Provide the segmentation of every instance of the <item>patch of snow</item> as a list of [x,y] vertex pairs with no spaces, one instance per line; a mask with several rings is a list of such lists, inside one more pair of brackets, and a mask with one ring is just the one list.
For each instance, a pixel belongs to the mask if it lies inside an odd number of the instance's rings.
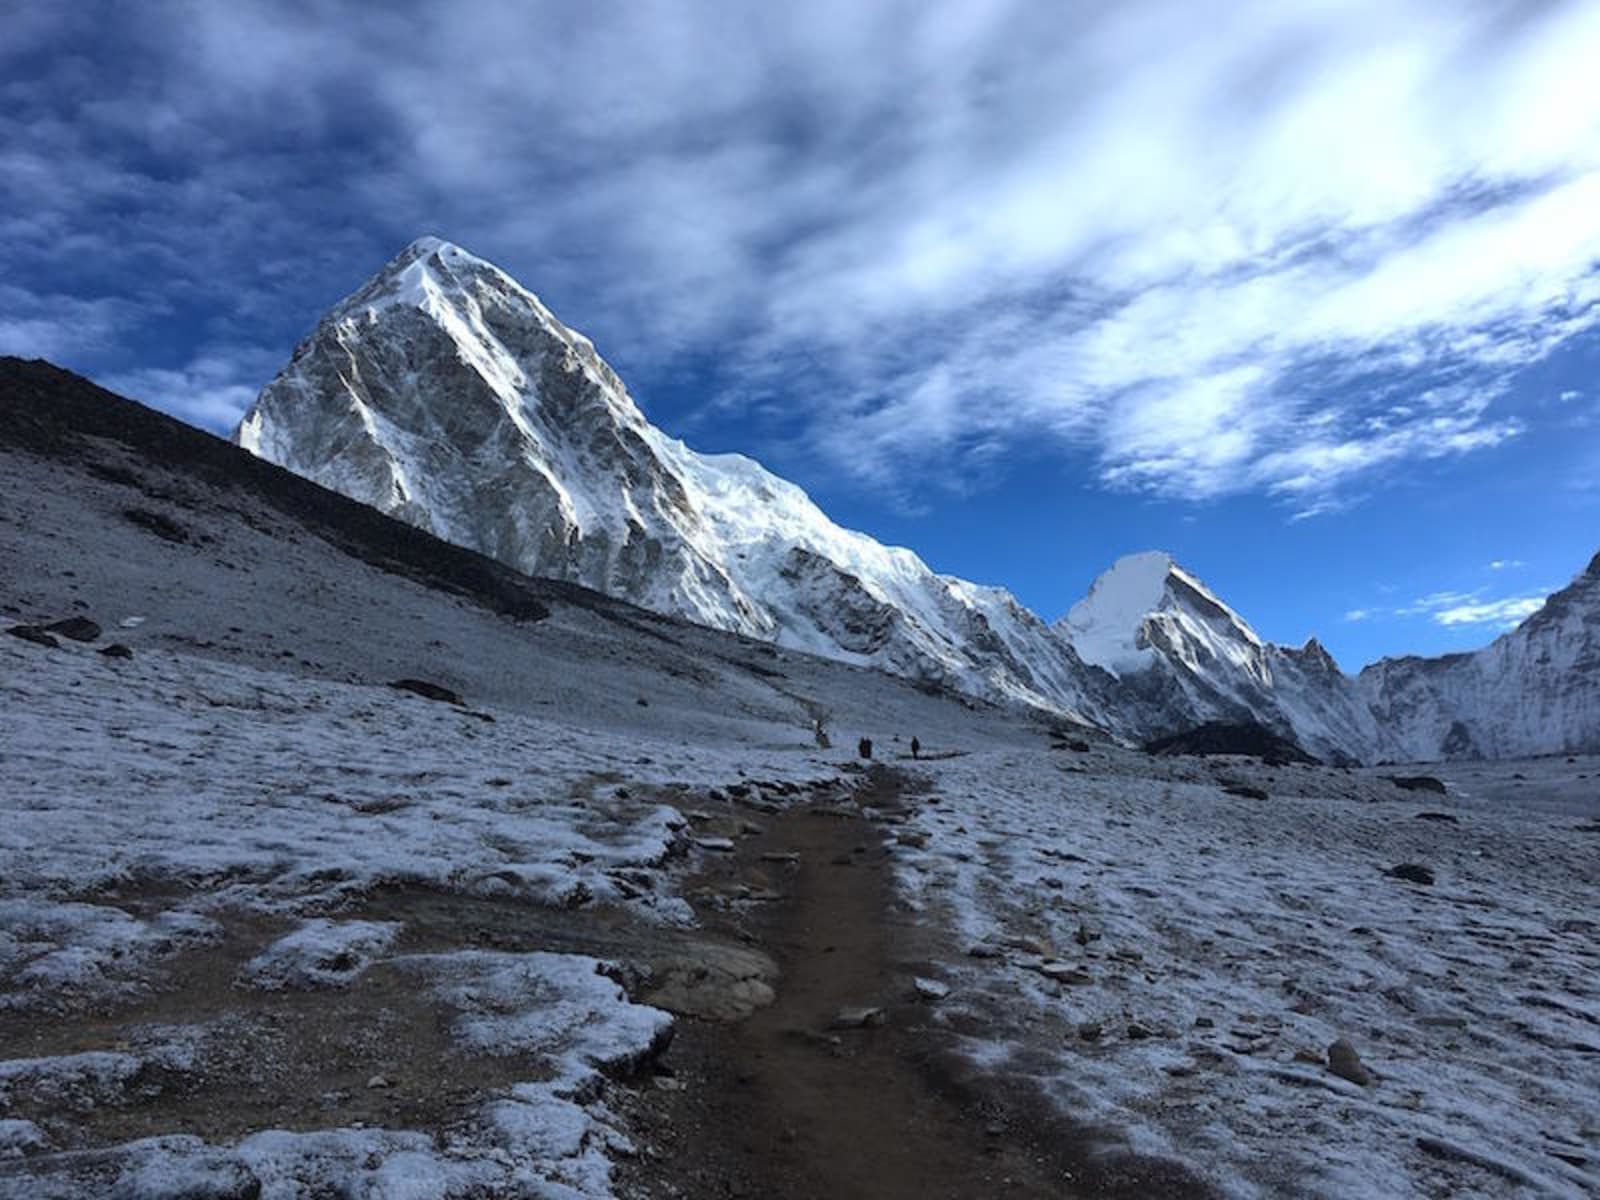
[[395,922],[342,921],[316,917],[275,942],[245,965],[240,976],[252,986],[270,990],[345,986],[357,978],[376,956],[388,948],[402,929]]

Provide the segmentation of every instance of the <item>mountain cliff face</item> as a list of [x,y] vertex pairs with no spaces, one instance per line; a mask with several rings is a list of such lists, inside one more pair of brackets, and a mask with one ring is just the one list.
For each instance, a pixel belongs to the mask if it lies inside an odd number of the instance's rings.
[[1379,744],[1382,756],[1396,759],[1487,758],[1600,750],[1600,558],[1599,554],[1569,586],[1551,596],[1540,610],[1480,651],[1431,659],[1412,657],[1382,660],[1363,670],[1357,680],[1360,695],[1385,732]]
[[1004,591],[936,575],[910,550],[891,548],[832,523],[801,490],[740,455],[700,455],[650,425],[588,340],[564,326],[534,296],[492,265],[435,238],[414,242],[369,283],[330,312],[263,393],[236,433],[239,445],[315,481],[529,573],[558,577],[707,625],[997,698],[1079,713],[1079,665],[1070,647]]
[[1003,590],[936,574],[910,550],[889,547],[833,523],[796,487],[740,455],[701,455],[651,426],[591,344],[498,268],[438,239],[424,237],[326,316],[260,397],[235,434],[242,447],[335,490],[528,573],[561,578],[700,623],[999,700],[1033,705],[1142,741],[1210,721],[1258,720],[1325,757],[1362,759],[1527,753],[1600,745],[1600,585],[1567,589],[1517,631],[1476,655],[1387,661],[1350,679],[1314,640],[1298,650],[1266,643],[1200,581],[1161,553],[1120,560],[1062,620],[1050,626]]

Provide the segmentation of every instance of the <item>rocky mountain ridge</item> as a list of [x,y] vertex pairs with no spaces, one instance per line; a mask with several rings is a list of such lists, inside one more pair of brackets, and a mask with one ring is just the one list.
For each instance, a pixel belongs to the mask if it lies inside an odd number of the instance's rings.
[[1365,760],[1553,752],[1600,747],[1600,588],[1583,588],[1475,655],[1385,661],[1352,678],[1314,640],[1297,649],[1268,644],[1197,578],[1160,552],[1129,556],[1112,567],[1062,620],[1051,626],[1003,590],[935,573],[915,554],[835,525],[801,490],[742,455],[701,455],[651,425],[589,340],[565,326],[531,293],[495,266],[437,238],[422,238],[323,318],[240,424],[235,440],[251,452],[438,535],[527,572],[576,582],[661,612],[993,700],[1038,707],[1137,741],[1215,720],[1250,719],[1281,731],[1323,758]]

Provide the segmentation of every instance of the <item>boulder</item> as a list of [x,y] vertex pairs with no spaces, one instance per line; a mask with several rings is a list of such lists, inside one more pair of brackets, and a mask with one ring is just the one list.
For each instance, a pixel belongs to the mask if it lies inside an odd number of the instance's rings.
[[91,619],[81,616],[72,616],[42,626],[44,632],[57,635],[81,642],[93,642],[101,636],[101,627]]
[[1371,1073],[1362,1062],[1353,1044],[1345,1039],[1338,1039],[1329,1046],[1327,1053],[1327,1067],[1330,1072],[1359,1086],[1368,1086],[1372,1081]]
[[1389,868],[1385,873],[1391,877],[1424,886],[1431,886],[1435,881],[1434,873],[1428,867],[1414,863],[1402,863]]
[[31,643],[53,649],[61,648],[58,640],[38,627],[26,625],[11,626],[7,631],[10,635]]
[[464,707],[465,701],[460,694],[441,685],[414,678],[405,678],[389,683],[391,688],[412,693],[433,701]]

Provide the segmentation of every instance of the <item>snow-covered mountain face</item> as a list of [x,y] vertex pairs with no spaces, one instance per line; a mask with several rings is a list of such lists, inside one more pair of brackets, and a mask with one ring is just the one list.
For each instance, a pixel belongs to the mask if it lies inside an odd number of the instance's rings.
[[696,622],[991,697],[1078,713],[1080,667],[1069,645],[1004,591],[937,575],[909,550],[892,548],[833,524],[799,489],[741,455],[700,455],[650,425],[589,341],[560,323],[539,300],[494,266],[436,238],[415,241],[370,282],[331,311],[259,398],[235,435],[244,448],[376,508],[532,574],[562,578]]
[[1258,720],[1332,760],[1503,755],[1600,746],[1600,586],[1567,589],[1516,632],[1476,655],[1380,663],[1352,680],[1314,640],[1298,650],[1267,643],[1195,577],[1161,553],[1120,559],[1063,619],[1051,627],[1003,590],[936,574],[914,554],[834,525],[799,489],[741,455],[700,455],[650,425],[589,341],[561,323],[537,298],[496,267],[438,239],[424,237],[328,314],[260,397],[237,431],[239,445],[302,476],[531,574],[560,578],[700,623],[1005,702],[1032,705],[1141,741],[1210,721]]
[[1478,652],[1427,659],[1412,657],[1382,660],[1362,670],[1358,679],[1359,694],[1386,733],[1380,744],[1385,756],[1399,759],[1494,758],[1539,754],[1590,752],[1600,748],[1600,558],[1599,554],[1575,580],[1517,627]]
[[1127,735],[1151,739],[1207,721],[1253,720],[1288,734],[1317,755],[1334,759],[1366,757],[1373,743],[1372,723],[1359,704],[1352,685],[1315,640],[1298,650],[1264,642],[1245,621],[1196,578],[1163,553],[1151,552],[1124,557],[1094,583],[1089,593],[1055,626],[1083,661],[1103,677],[1096,694],[1115,726]]

